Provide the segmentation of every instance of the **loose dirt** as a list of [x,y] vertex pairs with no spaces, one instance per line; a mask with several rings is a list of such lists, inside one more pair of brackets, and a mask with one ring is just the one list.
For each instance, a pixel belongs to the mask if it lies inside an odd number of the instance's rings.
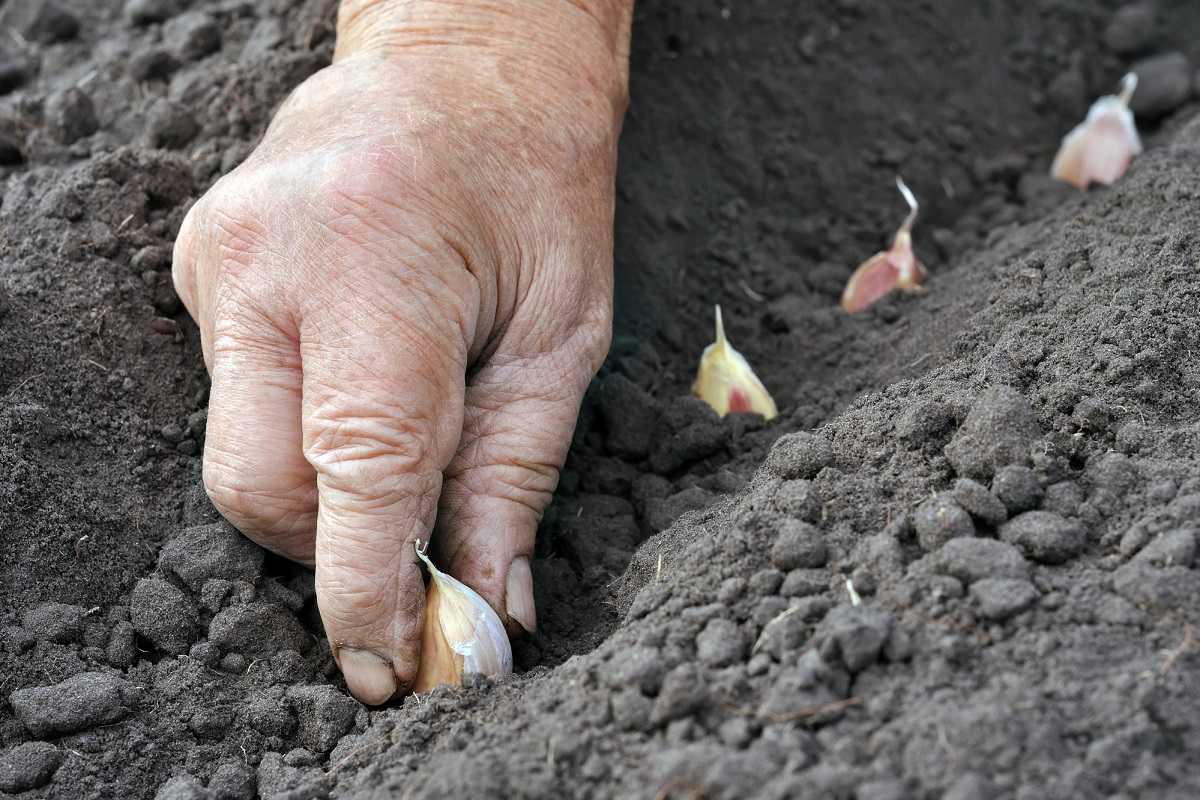
[[[1200,7],[1178,0],[1138,8],[1074,0],[796,3],[643,0],[635,21],[631,107],[622,143],[617,232],[617,331],[611,356],[590,391],[557,496],[540,529],[535,564],[540,633],[516,645],[512,679],[438,691],[369,712],[346,695],[315,614],[311,574],[265,554],[220,521],[198,486],[208,391],[196,330],[170,288],[171,243],[188,205],[248,154],[286,93],[330,60],[334,1],[8,0],[0,12],[0,797],[193,799],[446,797],[843,798],[1187,798],[1200,796],[1194,736],[1200,717],[1200,573],[1194,569],[1200,514],[1200,239],[1200,119],[1190,83],[1200,56]],[[1145,58],[1141,126],[1148,149],[1118,186],[1081,195],[1045,177],[1059,138],[1130,66]],[[905,211],[894,177],[901,174],[923,202],[914,240],[932,275],[925,295],[894,297],[853,318],[836,305],[853,266],[885,245]],[[717,417],[686,394],[720,302],[729,335],[776,396],[780,418]]]

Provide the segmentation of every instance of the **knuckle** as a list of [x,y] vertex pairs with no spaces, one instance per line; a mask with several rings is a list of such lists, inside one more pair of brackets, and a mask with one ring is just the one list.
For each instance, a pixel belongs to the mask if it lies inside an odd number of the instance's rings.
[[269,485],[258,478],[264,473],[254,469],[238,468],[219,450],[210,445],[206,451],[203,470],[203,483],[206,491],[214,505],[223,515],[246,533],[269,534],[281,531],[293,531],[309,520],[314,512],[310,499],[302,486]]
[[612,340],[612,312],[611,303],[603,303],[584,317],[579,326],[582,355],[588,366],[591,374],[598,372],[609,352]]
[[223,272],[236,274],[240,268],[248,268],[270,248],[269,227],[265,221],[269,206],[253,187],[269,187],[275,183],[269,176],[253,175],[243,177],[239,171],[226,176],[195,204],[184,219],[176,247],[177,254],[185,247],[193,264],[207,262],[221,265]]
[[351,398],[339,391],[317,406],[305,419],[305,456],[324,481],[326,487],[337,492],[354,495],[368,501],[382,501],[413,493],[413,478],[426,478],[439,470],[435,457],[436,426],[433,421],[421,415],[407,413],[390,403]]
[[559,478],[559,465],[545,461],[510,457],[484,464],[465,463],[454,475],[453,479],[459,486],[459,491],[474,495],[484,495],[512,503],[529,511],[538,519],[550,500]]
[[255,214],[236,204],[214,206],[205,217],[212,254],[222,266],[223,277],[230,280],[237,280],[245,276],[269,251],[268,229]]

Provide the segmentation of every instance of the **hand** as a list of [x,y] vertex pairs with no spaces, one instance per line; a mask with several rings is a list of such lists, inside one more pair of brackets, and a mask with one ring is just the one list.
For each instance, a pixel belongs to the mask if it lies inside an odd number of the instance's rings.
[[375,704],[407,690],[418,664],[425,589],[412,545],[431,536],[438,564],[478,591],[513,631],[536,627],[530,560],[537,522],[555,487],[584,391],[608,350],[611,317],[613,196],[617,138],[625,103],[628,3],[530,0],[513,12],[482,1],[357,2],[342,5],[336,61],[295,90],[250,158],[199,200],[183,223],[173,258],[176,289],[199,326],[212,384],[204,462],[204,484],[219,510],[257,543],[315,567],[318,604],[333,650],[354,695]]

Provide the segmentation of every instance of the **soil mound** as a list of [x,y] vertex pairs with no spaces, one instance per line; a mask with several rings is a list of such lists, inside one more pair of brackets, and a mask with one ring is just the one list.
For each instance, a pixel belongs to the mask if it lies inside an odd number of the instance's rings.
[[[259,798],[507,797],[904,798],[1197,797],[1200,574],[1194,567],[1200,516],[1200,238],[1200,122],[1193,100],[1200,8],[1180,0],[1120,8],[1114,3],[708,3],[644,0],[636,14],[632,90],[619,179],[617,338],[585,404],[560,489],[540,531],[534,566],[540,634],[514,646],[518,675],[368,711],[347,696],[319,626],[311,575],[262,552],[217,517],[198,485],[208,389],[196,331],[170,287],[171,243],[189,204],[248,154],[286,94],[331,57],[334,2],[7,0],[0,14],[0,796],[233,800]],[[1143,77],[1137,108],[1148,150],[1116,187],[1083,195],[1045,177],[1060,136],[1134,64]],[[893,297],[852,318],[836,305],[852,267],[885,244],[904,213],[897,172],[923,201],[915,247],[932,274],[925,295]],[[781,417],[718,416],[686,394],[720,302],[729,335],[776,397]]]

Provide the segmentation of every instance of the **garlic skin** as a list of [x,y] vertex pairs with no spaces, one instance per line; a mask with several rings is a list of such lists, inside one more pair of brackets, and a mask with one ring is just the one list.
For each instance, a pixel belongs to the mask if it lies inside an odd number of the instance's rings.
[[1143,152],[1133,115],[1128,106],[1137,86],[1137,75],[1129,72],[1122,80],[1119,95],[1101,97],[1090,108],[1086,118],[1065,137],[1052,165],[1051,176],[1085,191],[1094,182],[1110,186],[1125,173],[1133,157]]
[[716,305],[715,341],[703,351],[697,375],[692,387],[693,395],[704,401],[722,417],[731,412],[755,412],[770,420],[777,416],[778,411],[774,401],[744,357],[729,344],[725,336],[721,307]]
[[512,673],[512,653],[510,643],[501,621],[490,605],[473,590],[436,567],[418,541],[416,545],[417,555],[429,569],[432,580],[427,588],[421,659],[413,688],[414,692],[426,692],[440,685],[461,685],[463,675],[480,674],[501,678]]
[[895,235],[891,249],[876,254],[858,266],[847,283],[841,299],[841,305],[846,312],[853,314],[868,308],[883,297],[895,290],[916,293],[923,291],[922,285],[928,274],[913,251],[911,231],[918,213],[919,205],[914,195],[901,178],[897,177],[896,182],[899,190],[909,206],[910,211]]

